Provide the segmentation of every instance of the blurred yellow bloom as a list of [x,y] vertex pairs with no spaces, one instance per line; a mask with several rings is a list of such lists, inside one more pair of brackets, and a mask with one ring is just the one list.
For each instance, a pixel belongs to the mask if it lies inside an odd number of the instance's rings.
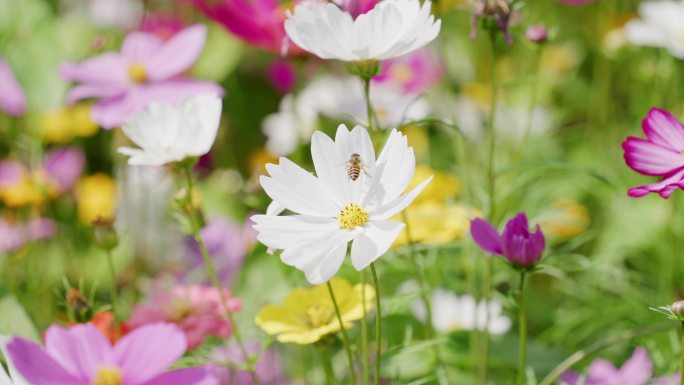
[[44,114],[41,121],[42,136],[45,141],[55,143],[65,143],[70,141],[77,137],[86,137],[94,135],[98,129],[98,125],[90,118],[90,112],[91,104],[80,103],[73,106],[51,111]]
[[49,187],[45,178],[41,178],[39,174],[32,175],[26,172],[17,182],[11,185],[0,189],[0,197],[8,207],[39,206],[44,203],[50,190],[54,190]]
[[576,47],[570,44],[565,44],[561,45],[555,45],[549,46],[542,51],[541,62],[541,71],[547,74],[558,76],[566,74],[578,66],[580,61],[580,56]]
[[[427,201],[414,204],[406,210],[407,226],[410,232],[412,242],[431,244],[443,244],[455,241],[463,238],[463,234],[469,230],[470,222],[472,219],[481,215],[478,211],[457,205],[445,205],[444,203],[436,201]],[[394,243],[395,247],[407,244],[409,240],[406,227]],[[399,216],[394,219],[403,222],[404,216]]]
[[[310,288],[296,288],[287,295],[282,306],[274,305],[267,305],[256,315],[255,323],[270,335],[276,335],[279,342],[291,342],[299,344],[310,344],[318,341],[325,336],[336,332],[340,330],[333,303],[331,299],[326,285],[320,285]],[[340,310],[345,329],[352,328],[352,322],[363,318],[362,294],[365,287],[360,284],[352,286],[349,282],[341,278],[333,278],[330,282]],[[366,308],[368,312],[372,308],[374,297],[374,291],[370,285],[365,285]]]
[[438,170],[433,169],[425,165],[417,165],[413,178],[407,190],[412,189],[431,176],[434,176],[432,181],[425,189],[415,200],[413,205],[421,202],[432,201],[442,202],[457,197],[460,191],[460,182],[458,178],[451,174]]
[[567,239],[575,237],[583,233],[589,225],[590,221],[589,211],[586,207],[568,198],[562,198],[555,202],[552,207],[539,217],[539,222],[545,234],[551,235],[553,237],[563,239]]
[[278,158],[267,151],[266,148],[262,148],[250,154],[249,161],[249,170],[252,175],[260,176],[266,174],[266,170],[265,165],[268,163],[278,163]]
[[82,178],[77,184],[75,189],[78,214],[80,221],[84,224],[89,225],[98,219],[109,219],[113,218],[116,206],[116,182],[109,176],[102,173],[98,173],[93,175]]
[[403,133],[407,136],[409,146],[413,147],[415,154],[417,158],[421,158],[426,155],[429,149],[429,142],[430,140],[424,128],[416,126],[408,126],[402,129]]
[[474,82],[466,84],[463,88],[462,95],[475,102],[481,111],[485,111],[489,109],[491,102],[491,86],[487,84]]

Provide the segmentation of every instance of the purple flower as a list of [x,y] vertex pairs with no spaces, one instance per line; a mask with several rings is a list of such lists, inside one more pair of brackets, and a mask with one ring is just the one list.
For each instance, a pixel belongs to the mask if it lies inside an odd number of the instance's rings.
[[381,73],[373,78],[374,82],[394,84],[402,88],[408,93],[415,94],[421,94],[427,91],[431,87],[439,83],[442,79],[444,75],[444,64],[440,58],[428,49],[425,48],[396,59],[387,60],[382,62],[382,69]]
[[144,110],[150,102],[164,102],[177,103],[188,97],[200,94],[222,94],[221,87],[212,82],[189,79],[182,74],[190,68],[202,52],[207,33],[206,27],[198,24],[181,31],[167,41],[155,34],[136,31],[127,35],[123,43],[121,52],[111,52],[77,63],[67,63],[61,66],[60,72],[63,77],[69,80],[80,83],[69,92],[68,99],[69,103],[88,98],[99,98],[98,102],[93,106],[91,112],[93,120],[107,129],[122,125],[128,117]]
[[513,40],[509,30],[509,26],[513,12],[510,0],[494,0],[490,2],[490,0],[476,0],[475,7],[471,20],[471,39],[476,39],[478,34],[478,21],[481,19],[486,19],[490,18],[495,22],[497,27],[504,36],[506,41],[510,46],[513,42]]
[[548,38],[548,31],[546,27],[542,25],[532,25],[527,28],[525,35],[528,40],[534,43],[540,44],[546,42]]
[[217,385],[217,380],[211,376],[206,368],[191,368],[167,371],[186,351],[187,344],[184,334],[173,325],[158,323],[139,328],[126,335],[113,346],[99,330],[91,324],[81,324],[68,329],[56,325],[49,328],[45,336],[45,349],[30,341],[17,337],[13,338],[7,346],[7,350],[16,368],[26,379],[29,383],[44,385],[90,385],[94,384],[127,385]]
[[643,130],[647,139],[628,137],[622,144],[624,151],[624,158],[628,166],[634,170],[644,175],[662,177],[661,181],[656,183],[637,186],[629,189],[628,195],[632,197],[641,197],[651,193],[657,193],[667,200],[675,190],[684,188],[684,159],[681,154],[684,150],[684,126],[673,116],[669,112],[653,107],[642,123]]
[[[256,238],[255,232],[251,226],[241,227],[226,218],[217,218],[208,222],[206,226],[201,230],[201,235],[214,262],[220,280],[225,284],[229,284],[234,280],[241,268],[249,248]],[[203,259],[196,241],[191,237],[187,237],[185,241],[185,253],[191,263],[191,272],[187,278],[192,278],[195,273],[199,273],[201,277],[200,282],[209,282],[208,277],[205,277],[205,271]]]
[[[239,346],[235,344],[228,345],[230,346],[217,348],[214,352],[211,361],[215,364],[211,366],[212,372],[219,380],[219,385],[253,385],[253,381],[249,372],[242,370],[233,369],[227,366],[226,363],[231,363],[239,365],[244,363],[244,358]],[[261,344],[257,342],[249,342],[245,345],[248,355],[260,354],[255,366],[255,372],[259,382],[263,385],[287,385],[290,383],[285,379],[281,362],[276,352],[272,349],[261,351]]]
[[0,218],[0,253],[15,252],[19,250],[29,242],[50,239],[54,237],[57,231],[56,226],[53,220],[46,218],[34,218],[25,223],[12,221]]
[[[642,347],[635,350],[632,356],[621,368],[617,368],[613,363],[602,359],[598,359],[593,362],[590,367],[586,378],[582,384],[587,385],[646,385],[651,383],[658,385],[679,385],[679,374],[669,377],[654,378],[652,383],[653,365],[646,350]],[[576,385],[580,384],[580,380],[581,376],[575,372],[570,371],[565,373],[561,376],[561,384]],[[676,379],[677,382],[672,382]]]
[[270,82],[278,91],[284,94],[291,92],[294,89],[296,81],[296,74],[292,65],[287,60],[275,60],[269,67],[267,71],[267,75]]
[[541,257],[545,247],[545,238],[538,224],[534,233],[530,233],[527,217],[524,213],[519,213],[512,219],[507,222],[503,234],[499,235],[497,231],[489,222],[478,218],[472,221],[471,226],[471,234],[475,242],[485,251],[505,258],[516,267],[532,267]]
[[51,150],[46,153],[43,165],[43,172],[55,186],[58,192],[63,192],[69,190],[76,182],[82,173],[85,163],[85,157],[82,151],[75,147],[69,147]]
[[26,110],[26,97],[23,90],[14,75],[9,65],[0,57],[0,86],[0,110],[12,116],[19,116],[24,114]]
[[351,14],[354,19],[361,15],[366,13],[373,9],[379,1],[377,0],[341,0],[341,9]]

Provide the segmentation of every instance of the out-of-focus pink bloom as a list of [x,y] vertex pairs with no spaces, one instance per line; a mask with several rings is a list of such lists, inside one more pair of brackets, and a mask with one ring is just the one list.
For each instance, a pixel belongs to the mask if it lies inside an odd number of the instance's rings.
[[[598,359],[593,362],[590,367],[586,378],[581,384],[586,385],[645,385],[649,384],[660,385],[679,385],[679,375],[652,379],[653,370],[653,366],[647,352],[643,347],[639,347],[634,352],[632,356],[622,367],[618,368],[612,363],[602,359]],[[580,374],[570,371],[565,373],[561,377],[561,383],[572,385],[580,384]]]
[[632,197],[641,197],[651,193],[657,193],[667,200],[676,189],[684,189],[684,159],[681,154],[684,150],[684,126],[671,114],[663,109],[652,108],[641,124],[647,139],[628,137],[622,144],[624,151],[624,158],[628,166],[643,175],[663,177],[661,181],[656,183],[637,186],[629,189],[628,195]]
[[178,33],[186,26],[182,19],[169,14],[156,13],[158,14],[148,14],[142,21],[138,29],[143,32],[154,34],[166,41],[169,40]]
[[525,34],[527,39],[532,42],[538,44],[546,42],[548,38],[548,31],[546,27],[542,25],[533,25],[528,27]]
[[50,182],[54,183],[58,192],[63,192],[69,190],[75,183],[81,175],[83,171],[85,163],[85,157],[82,151],[75,147],[69,147],[51,150],[46,153],[43,165],[43,172]]
[[[210,220],[200,233],[215,264],[221,282],[228,285],[232,283],[239,272],[249,249],[256,242],[256,232],[249,224],[242,227],[223,217]],[[185,241],[185,254],[190,262],[190,273],[185,277],[189,280],[193,280],[195,274],[199,274],[201,282],[209,282],[204,265],[203,257],[195,240],[191,237],[187,237]]]
[[54,221],[50,219],[46,218],[36,218],[28,221],[25,226],[28,239],[33,241],[49,239],[55,236],[57,230]]
[[12,221],[0,218],[0,253],[15,252],[19,250],[29,242],[50,239],[54,237],[57,231],[55,223],[51,219],[45,218],[34,218],[25,223]]
[[267,75],[270,82],[278,91],[284,94],[291,92],[294,89],[296,81],[296,74],[292,65],[287,60],[276,60],[271,64],[267,70]]
[[497,231],[489,222],[479,218],[473,220],[471,224],[471,235],[480,248],[489,253],[501,256],[505,258],[514,266],[527,268],[533,266],[542,256],[545,246],[545,239],[540,227],[538,224],[534,233],[530,232],[527,218],[524,213],[520,213],[506,223],[505,229],[501,235]]
[[222,24],[227,30],[247,43],[262,49],[280,54],[286,52],[291,54],[302,53],[297,47],[289,43],[284,28],[285,12],[277,0],[190,0],[200,11],[210,18]]
[[[220,385],[254,385],[250,373],[244,370],[233,369],[232,366],[226,364],[231,363],[238,366],[244,364],[244,357],[238,345],[232,344],[227,347],[221,347],[215,350],[211,358],[212,366],[211,365],[212,372],[218,379]],[[276,352],[272,349],[261,351],[261,344],[257,342],[247,342],[245,347],[249,356],[258,355],[259,359],[256,363],[255,368],[255,373],[259,381],[263,385],[288,385],[289,383],[284,377],[283,368],[280,360]]]
[[382,62],[382,70],[380,74],[373,78],[373,81],[384,83],[390,83],[398,86],[404,89],[407,93],[420,94],[424,92],[441,81],[444,75],[444,64],[438,56],[428,49],[424,48],[396,59],[387,60]]
[[20,249],[24,245],[25,241],[24,233],[21,227],[0,217],[0,253],[14,252]]
[[109,52],[79,63],[67,63],[62,65],[60,72],[64,78],[79,83],[68,93],[68,101],[72,103],[78,100],[89,98],[99,98],[91,111],[92,118],[105,128],[112,128],[123,124],[127,118],[144,110],[150,102],[164,102],[177,103],[188,97],[203,94],[223,94],[221,87],[213,82],[194,80],[186,77],[182,74],[191,67],[203,50],[207,32],[206,26],[196,25],[182,30],[167,41],[155,34],[136,31],[127,35],[123,43],[121,52]]
[[0,57],[0,110],[12,116],[18,116],[23,115],[26,111],[26,97],[22,88],[16,79],[8,63]]
[[560,2],[567,5],[585,5],[593,2],[596,0],[559,0],[559,2]]
[[355,20],[358,16],[366,13],[373,9],[378,2],[378,0],[341,0],[341,9],[351,14]]
[[[215,336],[226,338],[232,334],[232,326],[225,316],[226,312],[222,305],[220,293],[214,287],[198,285],[178,285],[170,289],[162,288],[154,288],[144,302],[135,306],[128,324],[132,328],[137,328],[148,324],[162,321],[172,323],[178,326],[186,336],[189,350],[199,346],[207,336]],[[231,297],[229,290],[224,289],[224,294],[228,301],[229,312],[237,312],[241,307],[241,302],[237,299]]]
[[176,326],[162,323],[158,323],[140,328],[129,333],[113,346],[93,324],[81,324],[68,329],[56,325],[49,328],[45,336],[45,348],[19,337],[13,338],[7,346],[7,351],[19,373],[23,375],[29,383],[48,385],[66,384],[75,385],[110,384],[143,385],[218,385],[217,381],[207,368],[201,367],[166,371],[185,353],[187,346],[186,338]]

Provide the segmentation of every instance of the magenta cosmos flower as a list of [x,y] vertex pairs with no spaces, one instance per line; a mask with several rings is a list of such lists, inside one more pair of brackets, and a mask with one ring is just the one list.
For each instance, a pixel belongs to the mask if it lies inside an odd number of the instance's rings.
[[[134,328],[163,321],[175,324],[180,328],[187,338],[188,348],[192,349],[200,345],[207,336],[229,337],[233,331],[232,326],[225,316],[226,312],[222,307],[220,294],[214,287],[198,285],[190,285],[186,286],[178,285],[169,290],[160,287],[154,288],[144,303],[136,305],[129,321],[128,325]],[[237,299],[231,297],[228,290],[224,289],[225,296],[228,300],[229,312],[237,312],[241,307],[241,302]]]
[[437,84],[443,79],[445,66],[440,57],[427,48],[424,48],[407,55],[394,59],[387,60],[382,62],[382,69],[381,73],[373,78],[374,82],[393,84],[402,88],[405,92],[413,94],[420,94],[426,92],[428,89]]
[[643,121],[642,125],[646,138],[628,137],[622,144],[624,151],[624,158],[628,166],[642,174],[650,176],[658,176],[663,179],[656,183],[637,186],[628,190],[628,195],[632,197],[641,197],[651,193],[657,193],[666,200],[677,189],[684,189],[684,158],[682,154],[684,150],[684,126],[673,116],[668,112],[654,107]]
[[13,338],[7,346],[7,350],[17,369],[29,383],[37,385],[216,385],[218,381],[204,368],[191,368],[167,371],[186,351],[187,344],[185,336],[173,325],[159,323],[137,329],[126,335],[113,346],[97,328],[90,324],[83,324],[67,329],[56,325],[49,328],[45,336],[45,348],[19,337]]
[[9,65],[0,56],[0,86],[0,110],[12,116],[19,116],[24,114],[26,110],[26,97],[22,88],[16,79]]
[[489,222],[478,218],[472,221],[471,226],[471,235],[480,248],[486,252],[504,257],[514,266],[527,268],[532,266],[541,258],[545,245],[545,238],[539,225],[536,226],[536,230],[533,234],[529,230],[528,219],[524,213],[520,213],[506,223],[505,229],[501,235],[497,231]]
[[216,83],[191,79],[182,75],[195,63],[203,49],[207,33],[206,27],[197,25],[184,29],[166,41],[156,34],[136,31],[127,35],[123,43],[121,52],[112,52],[88,59],[80,63],[65,63],[59,71],[64,78],[79,83],[69,93],[67,98],[69,103],[88,98],[98,98],[97,103],[91,108],[92,119],[105,128],[111,128],[122,125],[128,117],[143,111],[150,102],[164,102],[177,103],[191,96],[202,94],[222,94],[223,90]]

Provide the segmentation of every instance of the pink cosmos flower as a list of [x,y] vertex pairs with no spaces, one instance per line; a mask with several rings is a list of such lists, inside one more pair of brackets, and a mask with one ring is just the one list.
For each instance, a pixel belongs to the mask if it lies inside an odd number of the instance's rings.
[[55,223],[51,219],[45,218],[34,218],[25,223],[8,220],[0,217],[0,253],[15,252],[19,250],[29,242],[49,239],[54,237],[57,231]]
[[147,14],[140,24],[139,29],[140,31],[157,35],[165,41],[170,39],[184,29],[185,25],[183,20],[171,14],[157,13],[155,14]]
[[646,138],[628,137],[622,144],[624,151],[624,158],[628,166],[634,170],[644,175],[662,177],[661,181],[656,183],[637,186],[629,189],[628,195],[635,198],[644,196],[650,193],[657,193],[667,200],[675,190],[684,188],[684,158],[682,154],[684,150],[684,126],[673,116],[668,112],[654,107],[643,121],[642,125]]
[[[135,306],[128,324],[133,329],[149,324],[162,321],[175,324],[181,329],[187,339],[189,349],[199,346],[208,335],[226,338],[232,334],[232,326],[226,318],[219,293],[214,287],[198,285],[178,285],[169,290],[161,287],[154,288],[143,303]],[[224,293],[228,301],[229,310],[234,313],[241,308],[241,302],[237,299],[231,298],[230,292],[225,288]]]
[[296,74],[292,65],[287,60],[276,60],[271,64],[267,70],[267,76],[270,82],[274,87],[275,89],[284,94],[291,92],[294,89],[296,81]]
[[381,73],[373,78],[373,81],[381,83],[390,83],[398,86],[402,88],[408,93],[415,94],[419,94],[423,93],[433,86],[439,83],[443,78],[445,69],[444,64],[438,56],[428,49],[424,48],[396,59],[387,60],[382,62],[382,69]]
[[[253,381],[249,372],[231,367],[227,363],[237,364],[239,366],[244,363],[244,357],[237,343],[215,349],[211,357],[212,367],[211,365],[212,372],[219,380],[219,385],[254,385]],[[263,350],[261,342],[247,342],[245,347],[249,356],[258,356],[258,360],[255,364],[255,373],[261,385],[288,385],[289,383],[285,378],[282,364],[275,350],[271,349]]]
[[534,233],[530,232],[527,218],[524,213],[520,213],[506,223],[505,229],[501,235],[497,231],[490,223],[480,218],[474,219],[471,223],[471,234],[474,240],[482,250],[492,254],[502,256],[515,266],[520,267],[532,267],[541,257],[545,247],[545,238],[538,224]]
[[571,385],[579,385],[580,383],[584,385],[645,385],[649,384],[666,385],[679,385],[679,375],[652,379],[653,370],[653,366],[645,348],[641,347],[635,350],[632,356],[622,367],[618,368],[612,363],[602,359],[598,359],[593,362],[590,367],[584,382],[580,382],[581,377],[578,373],[570,371],[565,373],[561,376],[561,383]]
[[0,110],[12,116],[19,116],[24,114],[26,110],[26,97],[22,88],[16,79],[10,67],[5,60],[0,57],[0,86]]
[[67,329],[56,325],[49,328],[45,336],[45,348],[19,337],[13,338],[7,346],[7,350],[20,374],[30,383],[38,385],[188,385],[217,385],[217,380],[204,368],[191,368],[167,371],[186,351],[187,345],[185,336],[173,325],[159,323],[139,328],[126,335],[113,346],[97,328],[90,324],[83,324]]
[[222,88],[213,82],[194,80],[183,76],[183,72],[190,68],[202,52],[207,33],[206,26],[196,25],[182,30],[167,41],[155,34],[136,31],[127,35],[123,43],[121,52],[109,52],[79,63],[67,63],[62,65],[60,72],[64,78],[79,83],[69,93],[67,97],[69,103],[88,98],[98,98],[97,103],[91,108],[92,119],[105,128],[120,126],[130,116],[143,111],[151,101],[177,103],[188,97],[200,94],[222,94]]

